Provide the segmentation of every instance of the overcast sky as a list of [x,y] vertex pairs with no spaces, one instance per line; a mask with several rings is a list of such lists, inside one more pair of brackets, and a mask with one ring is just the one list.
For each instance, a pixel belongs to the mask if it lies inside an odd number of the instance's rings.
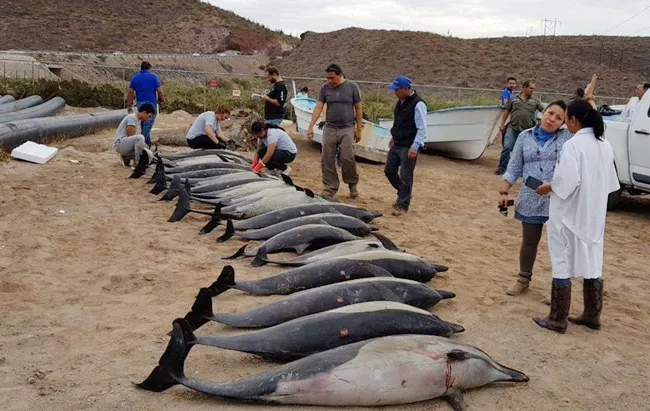
[[[426,31],[466,38],[482,37],[523,36],[527,33],[540,36],[544,31],[542,19],[558,20],[555,33],[565,35],[579,34],[590,35],[595,34],[650,36],[650,2],[646,0],[544,0],[540,1],[520,0],[499,1],[495,0],[329,0],[207,0],[208,2],[263,24],[272,29],[281,29],[296,36],[305,31],[326,32],[353,26],[370,29],[389,29]],[[547,32],[552,32],[554,23],[546,24]],[[641,13],[629,21],[625,21],[641,11]]]

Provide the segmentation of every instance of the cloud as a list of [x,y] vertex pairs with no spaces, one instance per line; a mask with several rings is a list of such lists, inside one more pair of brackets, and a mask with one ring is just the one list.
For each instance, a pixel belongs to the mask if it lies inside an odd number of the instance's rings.
[[[527,32],[537,35],[543,34],[543,19],[558,20],[555,29],[557,35],[594,34],[623,35],[650,35],[650,9],[610,32],[605,32],[644,9],[648,4],[643,0],[625,0],[625,7],[621,7],[621,2],[606,0],[550,0],[535,2],[527,0],[512,0],[508,2],[496,2],[485,0],[442,0],[432,1],[402,0],[358,0],[354,1],[334,0],[327,1],[319,0],[310,1],[284,0],[267,1],[255,0],[206,0],[214,5],[234,12],[273,29],[281,29],[296,36],[305,31],[327,32],[355,26],[370,29],[389,29],[426,31],[441,34],[449,33],[455,37],[472,38],[481,37],[522,36]],[[547,33],[552,33],[554,22],[546,22]]]

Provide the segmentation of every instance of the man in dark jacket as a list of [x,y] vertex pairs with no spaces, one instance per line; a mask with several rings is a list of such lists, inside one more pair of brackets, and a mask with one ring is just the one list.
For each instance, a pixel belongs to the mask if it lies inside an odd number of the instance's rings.
[[426,121],[427,109],[426,104],[411,87],[411,80],[405,76],[399,76],[387,87],[393,90],[398,99],[394,111],[394,122],[391,131],[392,138],[389,143],[390,150],[388,154],[384,172],[390,183],[397,191],[397,199],[394,204],[393,215],[398,216],[405,214],[408,210],[410,205],[414,171],[419,150],[423,146],[426,133]]

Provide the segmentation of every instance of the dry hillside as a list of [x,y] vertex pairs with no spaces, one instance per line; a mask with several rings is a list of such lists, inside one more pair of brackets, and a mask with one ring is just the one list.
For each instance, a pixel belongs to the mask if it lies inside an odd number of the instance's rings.
[[124,0],[71,0],[61,1],[39,0],[4,0],[0,9],[0,49],[57,50],[68,51],[186,53],[212,53],[230,49],[250,53],[256,50],[260,52],[279,53],[296,43],[297,39],[272,31],[230,12],[196,0],[140,0],[135,2]]
[[351,28],[323,34],[304,33],[300,44],[286,55],[278,64],[286,75],[323,76],[325,67],[332,62],[338,62],[350,78],[388,81],[401,73],[409,75],[416,83],[462,86],[500,88],[509,74],[521,78],[536,78],[539,91],[569,91],[586,84],[594,71],[602,74],[597,93],[618,96],[630,95],[635,84],[650,74],[650,38],[600,38],[583,36],[548,38],[535,37],[525,38],[459,39],[422,32],[392,31]]

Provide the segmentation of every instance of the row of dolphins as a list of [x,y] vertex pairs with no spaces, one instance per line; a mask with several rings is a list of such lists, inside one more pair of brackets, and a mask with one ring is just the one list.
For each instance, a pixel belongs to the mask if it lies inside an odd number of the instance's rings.
[[[202,150],[189,153],[164,155],[156,153],[155,167],[138,165],[131,178],[151,174],[152,192],[168,202],[178,197],[170,222],[180,221],[189,213],[204,214],[210,218],[199,234],[206,235],[222,225],[226,229],[216,242],[221,243],[233,238],[261,242],[256,246],[244,245],[235,254],[224,259],[252,257],[252,266],[275,264],[287,267],[286,271],[258,280],[236,282],[234,267],[226,265],[215,282],[200,289],[191,310],[183,317],[173,321],[168,345],[153,372],[137,387],[159,393],[179,384],[203,393],[224,398],[271,403],[331,406],[374,406],[404,404],[445,397],[456,411],[464,409],[462,391],[500,381],[527,382],[526,374],[497,363],[486,353],[477,348],[452,340],[451,335],[464,331],[463,326],[444,321],[428,310],[439,302],[456,296],[453,292],[431,289],[425,284],[448,267],[430,262],[402,250],[370,223],[382,215],[357,206],[327,200],[296,184],[286,175],[257,174],[250,170],[251,160],[239,152],[227,150]],[[195,344],[250,353],[286,363],[275,369],[231,382],[215,382],[189,378],[184,371],[186,358]],[[243,313],[214,313],[211,299],[233,288],[254,295],[283,295],[282,299]],[[210,321],[252,331],[219,337],[196,335],[195,331]],[[268,255],[290,250],[298,255],[294,258],[279,260]],[[205,207],[192,208],[191,201]]]

